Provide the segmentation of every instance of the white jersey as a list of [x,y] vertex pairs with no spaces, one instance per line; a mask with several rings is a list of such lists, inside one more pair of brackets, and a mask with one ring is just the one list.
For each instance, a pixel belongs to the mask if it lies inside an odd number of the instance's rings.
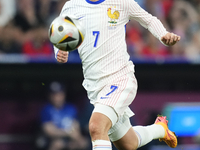
[[[98,85],[98,81],[115,73],[121,70],[127,66],[133,65],[127,52],[127,48],[125,38],[125,26],[129,21],[133,19],[137,21],[144,27],[150,31],[154,36],[160,40],[167,32],[160,21],[155,17],[148,13],[144,10],[133,0],[100,0],[96,2],[92,2],[88,0],[72,0],[65,3],[60,15],[65,16],[72,16],[79,19],[82,23],[86,30],[85,38],[78,50],[80,57],[82,61],[83,72],[85,81],[83,85],[87,90],[91,91],[96,89]],[[122,71],[122,75],[126,73],[131,70]],[[58,50],[55,47],[55,53],[56,55]]]

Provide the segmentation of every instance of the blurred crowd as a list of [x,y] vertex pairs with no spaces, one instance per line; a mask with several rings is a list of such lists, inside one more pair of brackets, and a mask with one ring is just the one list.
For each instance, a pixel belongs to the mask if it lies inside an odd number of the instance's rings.
[[27,54],[33,56],[40,54],[41,55],[52,55],[53,53],[52,45],[50,43],[48,39],[48,27],[51,22],[59,13],[66,0],[9,0],[0,0],[0,53],[7,53],[5,54],[14,53],[20,53]]
[[193,60],[197,60],[200,55],[200,19],[199,15],[200,11],[200,0],[134,0],[139,3],[141,7],[142,7],[150,13],[160,19],[169,32],[174,32],[182,37],[181,41],[176,45],[172,47],[165,47],[146,30],[135,22],[131,22],[127,28],[127,37],[128,49],[131,56],[135,56],[142,57],[140,56],[153,57],[181,57]]
[[[40,150],[84,150],[89,149],[89,140],[88,136],[84,135],[83,134],[83,127],[88,125],[81,126],[80,121],[78,118],[78,111],[75,105],[69,102],[69,100],[67,96],[67,90],[65,85],[58,82],[52,82],[50,85],[49,89],[49,93],[48,95],[49,101],[43,108],[41,112],[40,121],[41,126],[39,131],[41,131],[39,135],[36,139],[36,147]],[[89,117],[84,118],[87,120],[88,118]],[[88,133],[88,129],[86,129],[87,131]]]
[[[131,21],[127,26],[127,41],[129,54],[133,57],[154,57],[181,57],[197,61],[200,56],[200,8],[200,0],[136,0],[139,4],[139,5],[153,15],[157,16],[162,22],[168,31],[176,33],[182,37],[181,41],[176,45],[172,47],[165,47],[146,30],[135,21]],[[19,53],[31,55],[52,55],[53,53],[52,46],[48,39],[48,28],[51,22],[59,13],[66,0],[0,0],[0,53]]]

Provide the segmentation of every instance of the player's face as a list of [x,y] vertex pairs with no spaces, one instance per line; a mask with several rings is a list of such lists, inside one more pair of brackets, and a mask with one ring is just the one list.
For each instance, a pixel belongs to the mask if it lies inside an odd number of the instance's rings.
[[55,107],[59,108],[63,106],[65,102],[65,97],[66,97],[64,92],[56,92],[58,93],[53,93],[50,95],[50,99],[52,103]]

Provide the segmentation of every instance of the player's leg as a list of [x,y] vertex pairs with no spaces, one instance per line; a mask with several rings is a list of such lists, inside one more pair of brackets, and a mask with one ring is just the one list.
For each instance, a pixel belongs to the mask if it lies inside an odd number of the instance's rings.
[[105,140],[109,141],[109,138],[107,134],[109,130],[110,129],[112,124],[109,118],[103,114],[96,112],[94,112],[91,117],[89,123],[89,128],[90,134],[92,141],[99,140],[97,139]]
[[128,131],[122,138],[118,140],[113,142],[113,143],[118,150],[135,150],[137,149],[139,145],[138,142],[139,144],[139,139],[135,133],[132,127],[128,130]]
[[113,109],[111,107],[104,105],[100,104],[96,104],[90,119],[89,124],[89,128],[90,134],[92,141],[93,149],[98,150],[111,150],[112,148],[110,140],[108,136],[108,132],[109,130],[116,121],[117,123],[117,116]]
[[[155,124],[148,126],[140,126],[130,127],[130,125],[129,121],[124,122],[122,126],[114,133],[111,135],[110,136],[115,146],[120,150],[134,150],[140,147],[145,145],[150,142],[154,139],[160,139],[161,141],[165,141],[167,145],[173,148],[177,146],[177,139],[174,133],[169,130],[167,126],[167,122],[166,117],[158,117],[155,122]],[[129,127],[129,129],[126,134],[119,134],[127,127]],[[118,140],[114,139],[112,139],[114,137],[115,139],[118,135]]]
[[130,110],[125,113],[132,117],[133,113],[132,111],[127,108],[133,100],[134,97],[136,93],[137,86],[137,82],[132,71],[128,74],[126,74],[122,76],[120,74],[115,77],[111,82],[106,84],[97,94],[91,93],[94,94],[91,96],[89,92],[89,97],[95,97],[93,95],[94,95],[96,96],[95,108],[91,117],[89,125],[90,134],[92,139],[93,149],[98,150],[103,150],[108,148],[111,149],[111,143],[108,136],[108,132],[110,135],[113,131],[113,129],[109,129],[114,126],[116,127],[119,125],[115,125],[119,118],[119,116],[122,116],[125,112],[124,110]]
[[145,126],[147,127],[141,126],[131,127],[125,135],[120,139],[112,143],[119,149],[117,150],[136,150],[136,149],[145,145],[150,142],[154,139],[156,139],[163,138],[165,133],[163,128],[161,126],[153,125],[151,126]]

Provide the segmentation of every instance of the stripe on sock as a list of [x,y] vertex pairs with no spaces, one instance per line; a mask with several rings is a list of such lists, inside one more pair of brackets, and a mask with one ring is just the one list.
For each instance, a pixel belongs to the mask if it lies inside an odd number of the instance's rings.
[[94,150],[112,150],[112,145],[110,141],[102,140],[94,140],[96,141],[92,141],[93,149]]
[[97,145],[93,146],[93,149],[102,148],[106,148],[111,149],[111,146],[109,145]]

